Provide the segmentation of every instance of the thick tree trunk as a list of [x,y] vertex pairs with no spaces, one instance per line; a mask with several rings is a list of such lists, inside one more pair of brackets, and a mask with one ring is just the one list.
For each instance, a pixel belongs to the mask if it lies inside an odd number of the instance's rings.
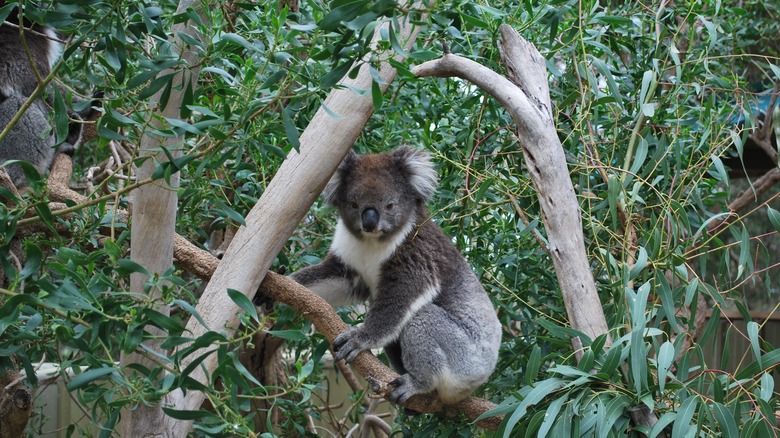
[[[344,78],[339,87],[331,92],[300,138],[300,151],[290,153],[258,202],[245,219],[245,225],[239,229],[202,296],[197,307],[207,326],[202,326],[194,317],[187,323],[187,330],[195,338],[212,329],[222,329],[229,337],[238,325],[238,315],[241,309],[231,301],[226,293],[227,288],[240,291],[252,299],[272,262],[296,228],[360,133],[373,111],[372,94],[357,95],[352,89],[371,90],[372,78],[368,64],[363,64],[355,79]],[[205,396],[201,392],[189,391],[186,397],[179,397],[174,404],[174,409],[185,410],[198,409]],[[212,354],[197,367],[191,377],[205,384],[209,384],[207,376],[217,367],[217,357]],[[397,35],[406,50],[410,49],[419,31],[407,18],[401,25]],[[165,429],[173,436],[186,436],[191,422],[169,419]],[[383,92],[395,76],[396,72],[387,61],[381,63],[379,73],[383,82]],[[379,39],[386,23],[375,30],[375,41]],[[190,355],[190,361],[205,352]],[[423,3],[416,3],[412,8],[419,8]],[[393,55],[387,51],[385,60]]]
[[[173,265],[173,246],[178,198],[177,194],[179,175],[175,172],[167,182],[163,179],[144,186],[135,191],[132,198],[131,259],[146,269],[149,274],[154,276],[161,275]],[[195,87],[199,71],[199,57],[182,39],[180,35],[185,34],[192,38],[198,39],[197,27],[191,23],[181,23],[173,27],[173,46],[178,48],[183,66],[176,70],[167,106],[158,109],[148,117],[149,130],[162,126],[164,118],[179,118],[184,95],[188,86]],[[121,436],[134,437],[170,436],[164,425],[166,417],[160,406],[148,406],[142,405],[123,410],[120,425]],[[174,159],[182,155],[183,136],[175,137],[159,137],[147,131],[142,137],[139,149],[140,155],[149,157],[138,170],[137,177],[141,180],[150,178],[159,162],[167,161],[167,157],[159,148],[166,148]],[[133,363],[152,369],[156,366],[150,359],[136,352],[119,358],[122,366]],[[131,276],[131,291],[140,294],[145,293],[145,284],[149,276],[134,272]],[[182,13],[190,8],[199,9],[199,3],[189,0],[181,0],[176,13]],[[157,350],[162,340],[145,342],[146,347]],[[151,299],[159,298],[161,292],[159,288],[152,288],[149,293]],[[169,306],[158,306],[155,310],[165,315],[171,314]],[[162,89],[152,99],[158,103],[163,93]],[[163,334],[159,329],[147,328],[153,334]],[[207,22],[205,14],[201,14],[201,19]],[[169,74],[175,71],[167,70],[161,74]]]

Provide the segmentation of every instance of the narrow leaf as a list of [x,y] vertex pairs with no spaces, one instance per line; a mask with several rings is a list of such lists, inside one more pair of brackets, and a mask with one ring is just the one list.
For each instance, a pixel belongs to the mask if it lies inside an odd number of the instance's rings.
[[67,387],[68,391],[73,391],[82,387],[88,384],[93,381],[110,374],[117,370],[113,367],[106,367],[102,368],[92,369],[88,370],[83,373],[77,375],[68,383]]
[[748,335],[754,355],[758,363],[759,367],[763,368],[762,361],[762,357],[760,348],[759,337],[759,325],[753,321],[749,321],[747,324],[747,329]]
[[285,107],[282,113],[282,119],[286,135],[291,146],[297,151],[299,151],[300,145],[299,134],[297,129],[293,121],[289,107]]
[[599,72],[606,80],[608,88],[610,92],[610,96],[614,98],[617,104],[622,108],[623,106],[622,98],[617,84],[607,65],[600,59],[590,55],[590,59],[594,66]]
[[525,384],[529,385],[533,384],[536,380],[541,366],[541,349],[539,345],[534,345],[528,361],[524,375]]
[[259,321],[257,310],[253,303],[242,292],[232,289],[228,288],[227,292],[231,300],[251,316],[254,321]]
[[723,437],[735,437],[739,436],[738,428],[733,416],[729,409],[722,404],[717,402],[714,402],[711,407],[715,418],[720,426]]
[[568,399],[568,393],[564,393],[562,396],[554,400],[548,407],[544,415],[544,420],[541,425],[537,434],[538,437],[546,437],[554,423],[557,418],[562,406]]
[[375,113],[381,108],[383,100],[383,95],[380,87],[378,83],[374,81],[372,84],[372,100]]
[[672,437],[684,437],[691,428],[691,421],[695,413],[698,402],[696,397],[691,396],[685,400],[680,408],[672,430]]
[[659,391],[663,392],[665,387],[666,379],[675,356],[675,350],[674,346],[671,342],[667,341],[660,346],[657,362],[658,374],[658,381]]
[[536,404],[554,391],[558,389],[564,384],[563,380],[555,378],[551,378],[538,383],[536,387],[518,404],[517,408],[509,418],[507,421],[504,437],[509,437],[514,426],[524,417],[527,412],[529,407]]
[[770,207],[767,207],[767,214],[770,222],[774,227],[777,232],[780,233],[780,212]]
[[769,402],[772,396],[774,388],[774,380],[770,374],[771,373],[763,373],[761,377],[760,396],[759,394],[760,399],[764,401]]

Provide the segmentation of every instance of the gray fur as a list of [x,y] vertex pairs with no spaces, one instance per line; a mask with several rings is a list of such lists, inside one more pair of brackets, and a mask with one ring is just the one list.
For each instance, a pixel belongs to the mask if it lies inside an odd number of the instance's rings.
[[[69,117],[77,121],[69,124],[68,135],[64,142],[55,148],[57,142],[54,128],[48,119],[52,100],[39,99],[34,101],[0,144],[0,165],[9,160],[21,160],[29,162],[42,174],[49,169],[57,153],[72,154],[80,144],[82,124],[77,122],[92,113],[91,107],[81,113],[69,112]],[[0,131],[6,127],[38,85],[38,80],[20,38],[18,28],[3,22],[0,26]],[[38,74],[42,78],[48,76],[60,53],[60,45],[55,39],[56,33],[50,28],[25,22],[25,41]],[[21,187],[25,185],[24,175],[19,164],[7,164],[6,168],[9,175],[16,186]],[[17,11],[13,10],[7,21],[18,25]],[[0,1],[1,6],[6,1]]]
[[436,391],[443,402],[452,404],[466,397],[489,378],[496,364],[501,338],[501,327],[489,298],[468,264],[444,233],[430,219],[425,204],[435,192],[437,176],[427,153],[413,148],[403,147],[388,153],[358,156],[350,152],[325,190],[326,201],[338,209],[340,217],[329,254],[323,262],[292,274],[292,278],[335,304],[355,303],[370,298],[371,303],[363,324],[336,337],[334,346],[338,351],[336,358],[351,362],[361,351],[382,347],[401,376],[392,383],[391,400],[402,404],[415,394]]

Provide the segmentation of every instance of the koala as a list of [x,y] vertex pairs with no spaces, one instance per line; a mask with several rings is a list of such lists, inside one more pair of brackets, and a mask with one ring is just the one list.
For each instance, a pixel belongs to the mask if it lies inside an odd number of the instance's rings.
[[[38,84],[38,79],[30,62],[32,60],[40,77],[44,78],[49,75],[60,54],[61,48],[55,31],[49,27],[25,22],[19,24],[16,9],[0,26],[0,130],[5,129],[21,108],[29,96],[33,94]],[[55,148],[57,142],[55,133],[49,117],[52,100],[39,98],[31,104],[0,144],[0,165],[8,160],[23,160],[29,162],[42,174],[49,170],[55,157],[59,153],[73,154],[82,140],[82,120],[90,119],[94,121],[96,111],[91,107],[81,112],[69,111],[70,124],[67,137],[64,142]],[[5,166],[13,183],[18,187],[23,187],[25,183],[24,175],[18,163]],[[24,26],[25,42],[30,55],[29,59],[19,34],[19,29],[16,25]],[[0,0],[0,7],[7,3]]]
[[435,391],[444,404],[453,404],[465,398],[488,379],[496,365],[502,330],[491,301],[472,269],[450,240],[431,219],[426,204],[437,190],[437,175],[428,153],[409,147],[402,147],[390,152],[368,155],[348,154],[324,190],[325,203],[338,208],[339,218],[328,255],[322,262],[293,273],[291,278],[318,294],[334,306],[370,301],[363,324],[335,338],[336,359],[350,362],[362,351],[382,347],[399,377],[391,383],[390,400],[402,404],[414,395]]

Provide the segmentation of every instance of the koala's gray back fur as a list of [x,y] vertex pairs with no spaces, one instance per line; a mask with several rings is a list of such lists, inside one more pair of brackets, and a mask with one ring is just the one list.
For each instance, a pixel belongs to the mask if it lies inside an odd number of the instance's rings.
[[362,350],[384,347],[392,365],[401,375],[394,383],[389,398],[402,404],[413,395],[435,390],[444,403],[454,403],[466,397],[489,378],[496,364],[501,338],[501,327],[489,297],[466,261],[443,232],[431,221],[425,205],[435,191],[437,178],[428,154],[405,146],[389,153],[360,156],[349,154],[325,190],[326,201],[338,208],[340,216],[330,253],[323,262],[294,273],[292,277],[337,306],[370,298],[371,304],[362,326],[340,335],[333,344],[338,350],[337,359],[351,360]]
[[[18,28],[4,22],[0,27],[0,131],[6,127],[38,85],[38,76],[42,79],[50,74],[52,65],[56,62],[60,52],[60,45],[56,40],[56,33],[53,29],[43,26],[25,23],[25,41],[38,74],[34,71],[20,38]],[[51,100],[45,101],[40,98],[34,101],[0,144],[0,165],[9,160],[23,160],[29,162],[42,174],[49,169],[57,152],[72,154],[79,145],[81,138],[81,123],[70,123],[68,136],[62,144],[55,148],[56,140],[54,129],[49,120]],[[24,175],[19,164],[10,164],[5,167],[14,184],[19,188],[25,185]],[[7,19],[10,23],[18,24],[17,11],[13,10]],[[73,112],[68,115],[73,119],[81,119],[82,114]],[[4,5],[6,1],[0,1],[0,5]]]

